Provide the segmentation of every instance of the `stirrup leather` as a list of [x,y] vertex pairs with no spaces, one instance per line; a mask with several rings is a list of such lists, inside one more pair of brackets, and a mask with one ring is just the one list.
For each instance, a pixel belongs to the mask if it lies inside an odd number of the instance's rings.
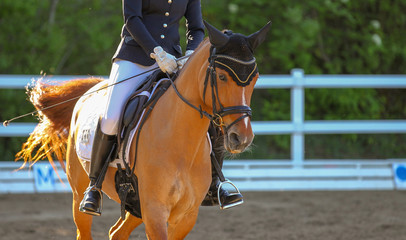
[[[84,193],[84,195],[83,199],[80,204],[79,210],[84,213],[96,216],[100,216],[102,211],[103,201],[103,195],[101,189],[96,187],[95,185],[91,185],[93,186],[89,186]],[[100,196],[100,201],[98,204],[99,205],[95,211],[93,211],[89,209],[86,208],[86,204],[89,204],[98,205],[93,202],[89,201],[87,201],[88,195],[91,191],[97,191],[97,192]]]
[[220,197],[220,192],[222,185],[226,184],[230,184],[236,191],[236,192],[230,194],[229,196],[231,196],[239,194],[241,195],[241,193],[239,190],[230,180],[226,179],[222,183],[221,180],[219,186],[218,184],[217,194],[217,198],[219,205],[220,209],[226,209],[243,204],[244,202],[242,198],[241,200],[230,204],[224,205],[225,204],[221,202]]

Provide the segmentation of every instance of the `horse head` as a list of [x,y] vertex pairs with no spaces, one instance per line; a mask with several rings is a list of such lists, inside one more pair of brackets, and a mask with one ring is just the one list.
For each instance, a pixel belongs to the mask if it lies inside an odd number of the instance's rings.
[[[271,22],[267,24],[260,30],[248,36],[247,36],[227,30],[222,32],[206,22],[204,22],[208,33],[211,46],[210,50],[209,65],[206,76],[203,92],[203,101],[213,109],[214,123],[221,128],[224,133],[224,146],[226,150],[232,153],[241,153],[251,144],[254,136],[250,123],[251,112],[250,103],[255,84],[259,76],[256,61],[254,55],[254,51],[265,39],[266,35],[270,28]],[[211,102],[206,100],[211,97]]]

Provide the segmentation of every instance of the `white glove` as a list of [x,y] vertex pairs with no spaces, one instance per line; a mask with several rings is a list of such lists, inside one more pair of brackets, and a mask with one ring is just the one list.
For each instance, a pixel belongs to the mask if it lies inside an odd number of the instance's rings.
[[182,69],[185,64],[189,58],[190,55],[193,54],[194,50],[188,50],[185,52],[185,56],[188,56],[180,60],[178,60],[177,65],[178,63],[178,68],[181,69]]
[[158,64],[158,65],[163,72],[166,72],[170,74],[174,72],[177,68],[176,58],[172,55],[164,51],[162,47],[160,46],[154,48],[154,53],[151,53],[150,56],[151,58],[155,59]]

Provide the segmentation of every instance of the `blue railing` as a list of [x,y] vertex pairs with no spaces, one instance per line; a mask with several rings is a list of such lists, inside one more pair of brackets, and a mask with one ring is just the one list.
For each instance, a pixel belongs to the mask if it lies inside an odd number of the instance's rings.
[[[256,135],[291,134],[291,159],[293,164],[298,165],[302,164],[304,160],[304,138],[306,134],[335,134],[358,133],[406,133],[406,120],[348,120],[330,121],[326,120],[320,121],[304,121],[305,109],[305,105],[304,97],[306,88],[406,88],[406,75],[305,75],[303,69],[293,69],[290,75],[262,75],[256,85],[256,89],[277,89],[286,88],[291,89],[291,121],[257,121],[252,123],[253,130]],[[23,88],[34,79],[40,76],[18,75],[0,75],[0,88],[18,89]],[[37,123],[11,123],[7,128],[0,126],[0,137],[11,136],[27,136],[35,127]],[[90,77],[88,76],[53,76],[52,80],[61,81],[77,78]]]
[[[405,159],[388,159],[382,160],[372,159],[368,161],[348,160],[304,160],[304,139],[306,134],[335,134],[358,133],[406,133],[406,120],[364,120],[304,121],[305,105],[304,97],[306,88],[406,88],[406,75],[305,75],[302,69],[293,69],[290,75],[262,75],[256,85],[256,89],[291,89],[291,121],[256,121],[251,124],[256,135],[272,135],[287,134],[291,135],[291,160],[267,160],[225,161],[224,174],[245,191],[292,190],[333,190],[376,189],[386,190],[398,188],[406,189],[406,176],[400,178],[395,176],[398,169],[406,169]],[[60,172],[65,184],[61,184],[54,174],[48,170],[50,166],[46,164],[38,165],[31,175],[28,170],[13,172],[20,164],[9,162],[0,162],[0,193],[20,192],[69,191],[64,174]],[[27,136],[35,129],[36,123],[12,123],[6,128],[0,125],[0,137]],[[18,75],[0,75],[0,88],[15,89],[22,89],[34,78],[39,78],[39,76]],[[90,76],[55,76],[51,79],[55,81],[86,77]]]

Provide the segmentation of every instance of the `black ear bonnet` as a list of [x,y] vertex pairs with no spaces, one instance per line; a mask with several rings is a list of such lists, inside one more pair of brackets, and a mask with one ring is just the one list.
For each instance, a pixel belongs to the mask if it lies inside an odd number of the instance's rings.
[[250,46],[245,36],[241,34],[236,34],[229,30],[227,30],[223,33],[229,37],[229,41],[224,46],[216,48],[215,56],[215,67],[223,70],[227,72],[236,83],[240,86],[245,86],[249,85],[254,78],[258,72],[256,61],[253,55],[253,51]]

